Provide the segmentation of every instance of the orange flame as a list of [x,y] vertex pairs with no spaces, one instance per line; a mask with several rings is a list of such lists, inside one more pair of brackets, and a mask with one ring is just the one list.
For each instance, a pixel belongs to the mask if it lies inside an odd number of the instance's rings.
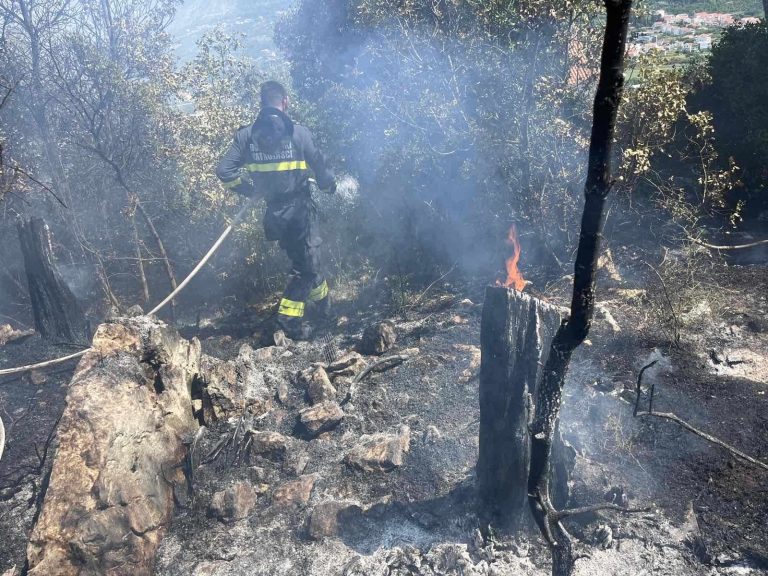
[[515,227],[513,223],[508,233],[507,242],[513,249],[513,253],[506,261],[506,265],[507,277],[505,282],[498,280],[496,283],[497,286],[503,286],[509,288],[513,288],[519,291],[523,291],[528,282],[523,278],[522,274],[518,268],[518,264],[521,251],[520,245],[517,239]]

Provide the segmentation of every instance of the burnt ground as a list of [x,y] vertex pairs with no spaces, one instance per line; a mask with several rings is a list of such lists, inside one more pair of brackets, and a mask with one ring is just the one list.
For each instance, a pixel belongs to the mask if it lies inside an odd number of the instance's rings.
[[[278,431],[291,439],[284,457],[244,457],[234,449],[194,469],[193,493],[181,499],[176,518],[161,547],[155,572],[160,575],[264,575],[547,574],[549,555],[536,533],[499,541],[491,548],[475,542],[473,467],[478,452],[477,360],[483,287],[438,283],[422,296],[410,294],[410,306],[393,311],[381,302],[391,302],[388,281],[362,279],[338,290],[341,325],[333,330],[333,342],[342,353],[355,345],[364,327],[388,314],[397,326],[398,340],[392,353],[418,347],[418,355],[397,367],[366,378],[345,410],[343,423],[312,441],[296,431],[296,414],[308,404],[294,374],[323,359],[323,343],[294,344],[267,362],[274,383],[286,386],[267,417],[249,423],[257,429]],[[768,461],[768,329],[766,325],[768,270],[763,266],[728,266],[719,261],[710,265],[706,284],[685,292],[669,283],[672,315],[655,287],[631,260],[618,254],[619,272],[638,281],[601,278],[597,299],[616,322],[613,328],[600,311],[587,344],[573,358],[563,415],[563,432],[577,450],[571,505],[591,504],[624,493],[632,506],[653,506],[649,512],[622,516],[599,514],[567,524],[591,554],[578,562],[578,574],[768,574],[768,474],[736,459],[667,421],[631,417],[638,369],[655,358],[660,362],[646,372],[645,385],[655,383],[654,409],[672,412],[761,460]],[[4,422],[21,417],[8,434],[12,443],[0,463],[0,572],[23,563],[25,536],[31,525],[44,469],[38,455],[62,409],[68,370],[0,384]],[[233,359],[242,345],[260,346],[263,309],[218,311],[182,329],[186,337],[200,336],[206,355]],[[403,465],[389,472],[362,472],[345,465],[344,456],[363,434],[397,432],[401,425],[409,426],[412,440]],[[242,521],[219,521],[208,514],[212,493],[245,479],[261,493],[253,510]],[[306,524],[315,506],[328,500],[354,504],[335,537],[316,541],[309,537]],[[55,355],[34,339],[0,348],[1,365],[16,365]],[[275,491],[295,479],[309,477],[315,482],[306,505],[280,506]],[[244,423],[237,417],[210,423],[200,446],[203,454]],[[567,279],[540,289],[552,302],[567,303]],[[597,544],[594,537],[600,526],[609,526],[614,541],[607,548]],[[338,398],[344,398],[349,383],[337,380]]]

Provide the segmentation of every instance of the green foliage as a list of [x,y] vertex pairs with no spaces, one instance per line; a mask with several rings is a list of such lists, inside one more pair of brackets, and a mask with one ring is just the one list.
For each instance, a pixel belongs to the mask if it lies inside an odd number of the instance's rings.
[[768,185],[768,105],[768,76],[765,71],[768,60],[768,24],[764,21],[757,24],[726,30],[721,39],[713,48],[708,65],[710,81],[705,84],[695,100],[700,109],[711,111],[718,150],[724,160],[732,159],[743,171],[743,178],[747,188],[744,200],[766,198],[765,190]]
[[632,82],[625,93],[619,113],[617,134],[621,160],[618,170],[620,190],[628,194],[646,193],[690,236],[696,236],[702,219],[720,213],[738,219],[737,211],[726,211],[726,195],[738,184],[738,169],[732,165],[720,168],[714,142],[711,114],[704,112],[696,112],[687,101],[691,91],[700,81],[701,69],[695,66],[686,70],[663,68],[650,56],[635,63]]

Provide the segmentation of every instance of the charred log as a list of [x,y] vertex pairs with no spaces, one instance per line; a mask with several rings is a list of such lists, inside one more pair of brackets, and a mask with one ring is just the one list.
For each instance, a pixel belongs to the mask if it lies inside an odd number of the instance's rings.
[[77,342],[81,342],[87,339],[87,323],[82,309],[74,295],[55,268],[52,251],[48,237],[48,227],[41,218],[33,218],[25,223],[19,223],[18,230],[24,261],[29,293],[33,311],[35,327],[44,338]]
[[490,524],[496,529],[513,532],[519,528],[526,516],[527,480],[529,457],[528,429],[530,396],[534,391],[553,336],[560,324],[561,318],[557,309],[529,295],[508,288],[490,287],[486,290],[481,327],[480,418],[480,439],[477,472],[483,526]]
[[529,502],[535,519],[553,554],[553,575],[564,576],[572,574],[575,561],[571,538],[561,523],[562,517],[553,506],[550,488],[550,471],[553,441],[559,417],[565,378],[573,351],[586,339],[590,329],[594,308],[596,271],[605,219],[605,202],[611,187],[611,155],[617,114],[623,89],[623,64],[632,0],[605,0],[607,19],[601,58],[600,76],[594,102],[593,119],[585,193],[585,200],[575,266],[573,293],[569,317],[560,327],[554,337],[535,400],[535,414],[531,426],[531,460],[528,481]]

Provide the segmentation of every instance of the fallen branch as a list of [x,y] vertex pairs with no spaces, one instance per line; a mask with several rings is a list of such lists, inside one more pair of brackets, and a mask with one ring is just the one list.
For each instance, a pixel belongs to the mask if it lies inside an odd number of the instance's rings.
[[712,250],[728,250],[745,249],[759,246],[768,244],[768,239],[765,239],[745,244],[737,245],[716,245],[710,244],[692,237],[688,239],[695,243]]
[[560,520],[579,515],[587,514],[602,511],[613,511],[627,514],[647,512],[652,510],[652,507],[648,506],[641,508],[628,508],[613,504],[608,503],[606,504],[601,504],[557,511],[555,514],[555,519]]
[[647,417],[651,416],[675,422],[687,430],[700,437],[724,449],[734,456],[752,464],[758,467],[768,471],[768,464],[760,461],[742,452],[736,448],[717,438],[693,426],[673,413],[644,411],[636,414],[637,417]]
[[396,367],[412,357],[409,356],[400,354],[402,355],[394,355],[379,359],[378,361],[374,362],[361,371],[353,380],[345,397],[340,403],[342,407],[351,400],[354,394],[357,383],[358,384],[373,371],[384,371]]
[[649,398],[649,409],[646,411],[638,411],[639,404],[642,387],[642,379],[646,370],[656,364],[656,360],[641,368],[638,375],[636,391],[637,396],[633,415],[636,417],[655,417],[668,420],[675,422],[687,430],[700,437],[726,450],[734,456],[765,470],[768,470],[768,464],[760,461],[742,452],[736,448],[717,438],[695,427],[675,414],[666,412],[653,412],[653,401],[655,384],[651,388]]

